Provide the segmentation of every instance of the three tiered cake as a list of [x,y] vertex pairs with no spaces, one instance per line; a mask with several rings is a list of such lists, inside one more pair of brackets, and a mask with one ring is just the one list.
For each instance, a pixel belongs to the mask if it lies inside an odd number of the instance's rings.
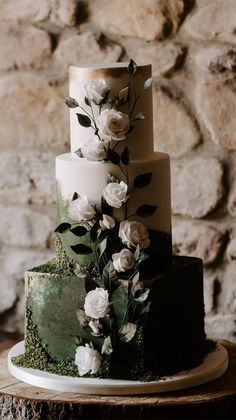
[[206,338],[204,329],[203,276],[202,262],[199,258],[183,257],[172,257],[171,234],[170,164],[168,154],[154,152],[153,138],[152,88],[151,65],[137,66],[133,59],[128,63],[116,63],[111,65],[70,67],[70,96],[66,98],[66,104],[70,109],[71,153],[56,157],[56,176],[58,200],[58,222],[56,243],[57,255],[53,261],[26,272],[26,304],[25,353],[13,360],[16,365],[68,376],[82,376],[149,381],[199,365],[212,345]]

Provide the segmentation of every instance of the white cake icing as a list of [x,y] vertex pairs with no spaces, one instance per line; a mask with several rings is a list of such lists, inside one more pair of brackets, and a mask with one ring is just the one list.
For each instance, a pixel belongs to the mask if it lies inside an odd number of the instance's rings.
[[[151,77],[151,65],[147,65],[138,67],[138,71],[135,75],[136,96],[142,95],[140,99],[136,104],[135,113],[143,112],[145,116],[145,120],[137,122],[136,126],[133,131],[129,134],[129,148],[133,159],[142,159],[149,158],[152,154],[154,149],[153,142],[153,130],[152,89],[144,91],[143,86],[146,79]],[[69,92],[70,96],[76,99],[83,107],[85,111],[89,112],[90,108],[84,103],[84,97],[86,96],[85,83],[90,80],[99,79],[105,79],[106,83],[110,86],[112,95],[117,95],[119,91],[129,85],[130,81],[130,76],[127,70],[128,63],[116,63],[107,67],[91,66],[77,67],[71,66],[69,72]],[[71,152],[73,152],[84,145],[93,136],[94,132],[92,128],[85,128],[78,124],[78,120],[76,114],[77,110],[71,108],[70,113]],[[126,104],[121,112],[128,113],[128,107]],[[121,141],[120,149],[125,146]],[[120,151],[118,146],[117,151]]]
[[[170,174],[169,155],[162,153],[154,153],[151,158],[147,160],[131,161],[129,165],[129,177],[131,184],[136,176],[142,173],[148,172],[152,172],[152,183],[143,189],[136,190],[135,194],[131,195],[128,204],[129,214],[134,214],[137,208],[144,203],[148,203],[159,206],[157,210],[151,217],[143,219],[136,217],[134,218],[141,221],[149,228],[156,229],[170,233],[171,225],[170,198]],[[61,195],[66,200],[71,200],[74,192],[87,196],[89,200],[92,204],[99,204],[102,194],[103,189],[107,184],[107,174],[109,173],[117,178],[124,179],[119,167],[110,163],[90,161],[82,158],[77,158],[77,156],[69,153],[61,155],[56,158],[56,178],[59,185]],[[116,216],[119,217],[123,214],[121,209],[116,209]]]

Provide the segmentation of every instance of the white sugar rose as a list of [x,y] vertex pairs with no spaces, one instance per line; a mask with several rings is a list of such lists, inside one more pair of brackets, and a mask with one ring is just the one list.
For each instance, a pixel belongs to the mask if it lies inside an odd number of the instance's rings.
[[113,265],[114,267],[117,272],[123,272],[129,269],[133,268],[135,262],[133,253],[129,250],[125,248],[118,253],[116,253],[112,255]]
[[105,95],[110,89],[108,85],[106,84],[105,80],[100,78],[101,79],[97,79],[89,81],[85,83],[85,89],[87,97],[98,105],[100,104],[103,99]]
[[98,117],[97,120],[97,125],[99,130],[99,134],[102,139],[106,142],[113,140],[117,141],[126,140],[126,135],[129,129],[129,116],[118,111],[114,109],[104,109]]
[[85,278],[87,276],[87,272],[85,268],[82,266],[76,263],[75,266],[74,271],[75,275],[76,275],[81,278]]
[[70,203],[68,211],[70,218],[76,221],[80,221],[82,220],[86,221],[90,220],[94,217],[95,213],[95,209],[94,208],[89,202],[87,197],[86,196],[82,196],[74,200]]
[[104,160],[106,156],[106,151],[103,142],[99,140],[97,136],[94,136],[94,137],[84,144],[82,148],[81,146],[81,150],[83,157],[89,160],[93,160],[98,161]]
[[99,221],[100,227],[104,230],[111,229],[115,227],[115,221],[111,216],[104,214],[103,215],[103,219]]
[[86,316],[88,316],[95,319],[104,318],[107,313],[108,313],[110,309],[110,305],[109,300],[108,291],[102,288],[96,288],[95,290],[91,290],[86,296],[85,301],[84,308]]
[[120,223],[119,232],[119,236],[124,244],[128,246],[128,247],[135,246],[139,246],[144,249],[149,247],[150,243],[149,234],[146,228],[142,223],[135,221],[131,221],[125,220]]
[[111,207],[120,208],[124,202],[126,202],[128,198],[127,193],[128,187],[126,183],[122,181],[120,183],[112,182],[110,183],[104,188],[103,193],[104,198]]
[[80,346],[76,349],[75,362],[78,368],[79,374],[82,376],[90,372],[91,374],[95,374],[98,370],[101,364],[102,360],[101,356],[98,352],[98,351],[91,348],[90,348],[88,344],[85,344],[85,346]]

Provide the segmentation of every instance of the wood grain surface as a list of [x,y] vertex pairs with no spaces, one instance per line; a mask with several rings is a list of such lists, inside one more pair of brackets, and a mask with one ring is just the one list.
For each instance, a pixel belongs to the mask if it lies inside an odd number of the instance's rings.
[[236,419],[236,345],[225,341],[221,341],[228,351],[229,355],[229,369],[221,378],[210,383],[182,391],[160,394],[154,394],[138,396],[100,396],[58,392],[35,387],[21,382],[9,374],[7,367],[7,350],[16,342],[10,339],[1,344],[0,359],[0,420],[35,420],[40,419],[44,420],[107,419],[224,419]]

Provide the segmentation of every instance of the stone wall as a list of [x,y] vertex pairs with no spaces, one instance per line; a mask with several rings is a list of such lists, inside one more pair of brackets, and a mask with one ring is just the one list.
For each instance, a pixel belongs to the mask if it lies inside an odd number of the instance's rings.
[[148,61],[153,62],[154,82],[155,149],[167,151],[172,157],[173,244],[175,253],[202,257],[205,265],[205,282],[206,326],[209,334],[234,340],[236,331],[236,140],[236,0],[81,0],[19,0],[0,0],[0,94],[1,102],[0,123],[1,155],[0,178],[0,244],[1,250],[0,329],[6,331],[22,331],[24,306],[23,279],[24,270],[53,256],[53,231],[56,224],[54,169],[54,155],[68,150],[69,125],[68,111],[63,104],[63,98],[67,93],[68,65],[89,62],[125,61],[130,57],[139,62]]

